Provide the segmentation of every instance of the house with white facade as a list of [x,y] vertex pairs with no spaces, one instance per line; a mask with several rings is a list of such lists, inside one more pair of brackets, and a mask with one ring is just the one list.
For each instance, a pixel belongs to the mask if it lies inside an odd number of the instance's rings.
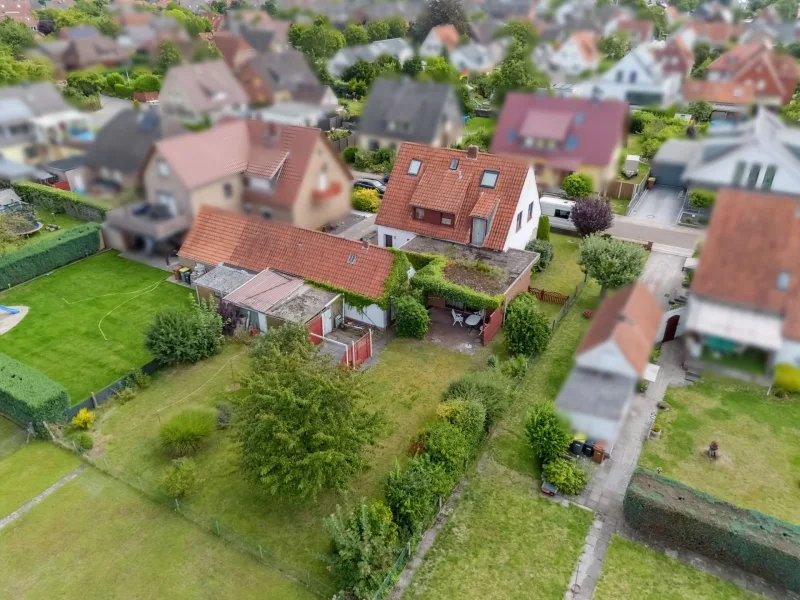
[[551,68],[559,70],[568,76],[576,76],[587,71],[595,71],[599,65],[601,57],[597,47],[597,36],[591,31],[579,31],[574,33],[555,50],[551,54],[549,61]]
[[800,237],[800,200],[796,197],[727,189],[719,193],[690,291],[687,322],[684,335],[688,366],[699,371],[705,369],[722,370],[726,373],[770,383],[776,365],[784,364],[796,369],[800,368]]
[[420,47],[420,56],[425,57],[435,57],[442,56],[445,52],[450,53],[458,46],[460,39],[460,35],[455,26],[451,24],[441,25],[432,28]]
[[510,42],[510,38],[502,38],[483,45],[477,43],[473,43],[458,47],[450,55],[450,62],[453,67],[461,73],[475,73],[482,72],[486,73],[490,72],[494,69],[495,65],[502,61],[505,55],[507,47]]
[[785,126],[778,116],[766,109],[759,109],[751,120],[718,130],[712,129],[709,137],[701,140],[667,140],[652,161],[651,173],[659,184],[689,188],[696,187],[716,190],[727,187],[766,191],[796,196],[800,194],[800,129]]
[[665,41],[655,41],[637,47],[604,73],[575,86],[575,95],[582,97],[591,97],[599,99],[612,99],[623,100],[634,106],[668,106],[678,99],[683,78],[679,73],[669,72],[658,56],[665,46]]
[[401,38],[382,40],[359,46],[352,46],[340,49],[327,63],[328,72],[334,77],[341,77],[346,70],[360,59],[370,63],[376,61],[382,54],[394,57],[402,64],[414,56],[414,51],[411,45],[405,40]]

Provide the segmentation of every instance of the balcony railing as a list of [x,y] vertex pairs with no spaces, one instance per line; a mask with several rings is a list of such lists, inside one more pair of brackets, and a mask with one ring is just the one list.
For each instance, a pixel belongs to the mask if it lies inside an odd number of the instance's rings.
[[163,240],[188,229],[191,225],[192,220],[191,215],[186,214],[172,215],[165,212],[166,206],[143,202],[114,209],[105,214],[108,223],[126,232],[151,238],[156,241]]

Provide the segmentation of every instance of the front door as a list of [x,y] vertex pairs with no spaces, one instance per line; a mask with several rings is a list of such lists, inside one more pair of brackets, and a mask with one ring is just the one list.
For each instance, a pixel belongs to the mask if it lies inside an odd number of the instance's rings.
[[331,308],[327,308],[323,311],[322,316],[323,336],[332,331],[333,326],[332,319],[332,312]]
[[674,315],[668,319],[666,326],[665,331],[662,342],[668,342],[674,340],[680,319],[680,315]]
[[385,234],[384,242],[384,246],[388,248],[392,248],[392,236],[388,234]]

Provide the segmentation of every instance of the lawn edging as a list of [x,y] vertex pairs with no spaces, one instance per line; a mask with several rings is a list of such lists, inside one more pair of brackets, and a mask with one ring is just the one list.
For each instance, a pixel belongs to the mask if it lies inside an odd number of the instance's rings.
[[[75,416],[80,410],[84,408],[93,410],[104,404],[115,397],[117,392],[128,386],[133,377],[133,372],[121,377],[98,392],[92,392],[91,395],[79,403],[68,408],[65,413],[68,420]],[[161,363],[158,359],[154,359],[144,365],[139,370],[145,375],[152,375],[163,367]]]
[[638,466],[624,496],[623,510],[626,521],[635,529],[664,542],[682,547],[730,564],[756,574],[795,592],[800,592],[800,527],[753,510],[747,510],[737,507],[644,468]]

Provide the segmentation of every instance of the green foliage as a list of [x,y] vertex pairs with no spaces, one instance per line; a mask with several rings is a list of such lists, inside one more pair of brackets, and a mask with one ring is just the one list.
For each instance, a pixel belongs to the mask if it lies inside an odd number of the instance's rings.
[[354,209],[374,213],[378,212],[381,201],[377,190],[360,188],[354,188],[351,194],[351,204]]
[[454,283],[444,279],[444,268],[449,261],[445,256],[429,254],[431,255],[421,255],[431,260],[427,265],[417,270],[411,281],[412,287],[422,290],[427,295],[434,295],[446,298],[452,301],[460,301],[469,307],[491,309],[497,308],[503,301],[502,293],[493,297],[474,290],[466,286]]
[[69,435],[68,439],[73,442],[80,451],[87,451],[93,449],[93,439],[91,435],[86,431],[80,431]]
[[543,466],[563,456],[572,440],[568,424],[561,416],[556,413],[552,402],[543,401],[534,405],[526,418],[525,431],[534,455]]
[[554,257],[554,247],[550,242],[542,239],[533,239],[528,242],[525,248],[526,250],[538,253],[540,256],[539,260],[534,267],[536,272],[541,272],[547,269],[551,263]]
[[105,220],[105,212],[109,209],[109,205],[101,201],[85,197],[75,193],[66,191],[40,184],[19,180],[11,184],[14,190],[22,200],[48,212],[53,212],[59,214],[65,214],[83,220],[101,223]]
[[33,32],[26,24],[12,20],[9,16],[0,22],[0,45],[5,46],[16,57],[21,57],[25,50],[33,46],[35,42]]
[[497,106],[502,106],[508,93],[514,91],[533,91],[538,88],[549,88],[549,79],[546,74],[536,69],[529,57],[530,53],[521,45],[516,40],[512,40],[507,52],[506,58],[498,64],[489,77],[490,84],[492,91],[492,101]]
[[388,39],[398,38],[402,38],[406,36],[408,32],[408,25],[406,19],[398,14],[387,18],[385,20],[389,27],[389,32]]
[[176,46],[172,42],[164,41],[159,44],[158,49],[158,55],[156,61],[155,73],[163,77],[171,67],[181,64],[181,56]]
[[8,48],[0,45],[0,86],[10,86],[19,84],[25,81],[39,81],[52,80],[53,76],[53,66],[47,58],[34,56],[23,59],[21,58],[16,58]]
[[593,182],[591,177],[585,174],[578,173],[574,173],[564,178],[561,184],[562,188],[569,198],[583,198],[589,196],[593,191]]
[[601,39],[598,45],[598,49],[605,55],[614,60],[620,60],[630,51],[631,47],[630,35],[627,30],[618,30],[606,37]]
[[396,318],[395,329],[397,337],[423,338],[428,330],[430,319],[426,308],[411,295],[404,295],[394,299],[394,303],[396,311]]
[[601,296],[608,289],[618,289],[637,280],[642,273],[647,254],[641,245],[611,238],[606,238],[596,235],[590,235],[582,239],[579,251],[578,263],[589,276],[597,280],[602,287]]
[[419,15],[414,23],[413,29],[411,33],[413,38],[420,43],[423,41],[433,27],[450,24],[454,25],[460,34],[467,34],[469,29],[468,21],[462,3],[458,0],[439,0],[427,4],[425,10]]
[[416,78],[423,70],[423,63],[422,59],[419,55],[415,55],[403,63],[402,69],[402,73],[411,77],[412,78]]
[[290,26],[288,33],[290,44],[311,58],[329,58],[346,45],[345,38],[342,33],[333,28],[328,24],[302,25],[294,24]]
[[501,371],[503,374],[511,379],[519,379],[523,377],[527,371],[528,365],[528,360],[526,356],[519,354],[502,363],[501,367]]
[[658,152],[663,144],[663,141],[656,139],[647,139],[642,142],[641,147],[640,153],[641,157],[648,160],[652,160]]
[[691,190],[688,195],[689,197],[689,202],[691,206],[699,208],[712,208],[716,198],[716,193],[712,190],[696,188]]
[[230,405],[224,402],[217,405],[216,424],[216,428],[219,430],[227,429],[231,424],[233,420],[233,414]]
[[69,403],[67,392],[64,388],[41,373],[5,355],[0,352],[0,412],[6,415],[16,422],[22,424],[32,423],[41,436],[45,431],[42,422],[55,423],[62,422]]
[[538,309],[538,302],[530,293],[524,293],[517,296],[510,304],[506,312],[506,318],[503,326],[506,337],[506,345],[513,354],[531,355],[543,352],[549,343],[551,331],[550,323]]
[[133,94],[133,90],[131,87],[120,84],[114,85],[113,96],[118,98],[127,99],[131,99]]
[[343,158],[348,165],[353,165],[356,159],[356,157],[359,151],[358,147],[354,146],[350,146],[344,149],[342,154]]
[[73,417],[71,421],[71,425],[79,429],[90,429],[94,422],[94,413],[90,411],[86,408],[81,408],[77,414]]
[[330,538],[330,550],[327,556],[327,560],[333,573],[344,588],[358,599],[370,599],[380,588],[387,573],[395,562],[398,539],[398,530],[392,519],[392,513],[388,506],[381,501],[368,501],[363,500],[347,513],[337,506],[336,513],[325,519],[324,524]]
[[441,420],[436,422],[425,431],[422,437],[421,442],[431,461],[439,465],[455,480],[466,468],[467,463],[475,448],[474,440],[468,438],[465,432],[448,421]]
[[367,85],[371,85],[377,75],[378,71],[376,65],[373,64],[362,59],[358,59],[355,63],[343,71],[341,80],[350,82],[355,81],[359,81],[363,82]]
[[520,44],[525,47],[533,48],[536,44],[539,38],[538,33],[530,22],[515,19],[508,22],[504,25],[498,28],[494,33],[493,37],[497,39],[508,37],[512,37]]
[[182,457],[172,461],[169,467],[166,468],[161,477],[159,482],[161,490],[165,494],[171,498],[183,498],[200,482],[198,476],[196,463],[192,458],[186,457]]
[[790,392],[800,392],[800,369],[792,365],[786,363],[776,364],[775,371],[775,385]]
[[182,457],[194,454],[207,444],[216,427],[216,416],[214,411],[200,407],[186,409],[161,425],[159,432],[159,442],[161,450],[170,457]]
[[477,402],[485,408],[485,418],[484,427],[487,432],[501,419],[510,401],[511,395],[511,382],[497,368],[484,371],[468,373],[451,382],[443,395],[444,402],[459,400],[469,402]]
[[390,28],[388,22],[381,20],[374,20],[368,22],[366,26],[366,31],[369,36],[370,42],[378,41],[388,39],[390,32]]
[[398,464],[388,477],[385,490],[386,501],[392,512],[394,520],[404,537],[417,535],[430,524],[438,510],[438,500],[450,492],[452,480],[441,465],[433,462],[426,454],[411,459],[402,470]]
[[151,385],[152,381],[152,377],[146,374],[139,368],[132,371],[129,377],[130,382],[134,384],[138,389],[147,389]]
[[798,0],[777,0],[774,6],[784,23],[793,23],[797,20],[798,8]]
[[558,458],[545,464],[543,468],[543,478],[557,487],[562,493],[573,496],[579,494],[585,487],[587,483],[587,475],[574,461],[563,458]]
[[365,394],[360,372],[338,368],[327,356],[316,353],[306,356],[301,352],[282,353],[277,347],[252,358],[253,372],[246,384],[247,395],[235,405],[236,418],[234,427],[239,444],[242,470],[269,493],[315,499],[321,491],[341,491],[347,488],[352,478],[366,467],[365,449],[374,443],[380,426],[380,416],[364,409],[369,403]]
[[713,110],[712,105],[706,101],[694,101],[689,103],[687,108],[687,112],[692,115],[693,119],[697,122],[705,122],[710,121]]
[[471,449],[471,457],[475,453],[485,431],[486,417],[486,408],[482,403],[474,399],[470,400],[455,398],[441,403],[437,408],[437,415],[460,430],[464,435]]
[[21,283],[97,252],[100,246],[99,227],[96,223],[89,223],[57,232],[38,242],[26,245],[14,251],[0,255],[0,287],[7,288]]
[[114,397],[116,401],[121,405],[127,404],[129,402],[135,399],[136,395],[136,391],[133,387],[127,386],[120,389],[115,393]]
[[198,63],[215,60],[222,57],[222,54],[218,48],[214,43],[204,41],[197,44],[194,49],[191,60],[194,63]]
[[262,360],[267,359],[275,353],[295,356],[302,360],[306,360],[314,353],[314,346],[310,339],[308,331],[304,325],[288,323],[281,327],[271,327],[265,334],[257,336],[250,350],[250,355],[253,360]]
[[363,25],[354,23],[349,25],[344,29],[343,34],[347,46],[364,45],[369,43],[369,35]]
[[440,83],[449,83],[454,84],[458,82],[459,78],[458,71],[443,56],[426,58],[425,63],[425,70],[417,77],[421,80],[428,80]]
[[549,242],[550,238],[550,221],[549,216],[545,215],[540,215],[538,222],[537,235],[537,239]]
[[149,73],[145,73],[136,78],[133,83],[133,90],[137,92],[155,92],[159,91],[162,83],[161,78],[157,75]]
[[145,333],[145,348],[165,365],[183,363],[194,363],[220,352],[222,347],[222,318],[217,311],[214,300],[210,298],[191,308],[169,308],[159,311]]

